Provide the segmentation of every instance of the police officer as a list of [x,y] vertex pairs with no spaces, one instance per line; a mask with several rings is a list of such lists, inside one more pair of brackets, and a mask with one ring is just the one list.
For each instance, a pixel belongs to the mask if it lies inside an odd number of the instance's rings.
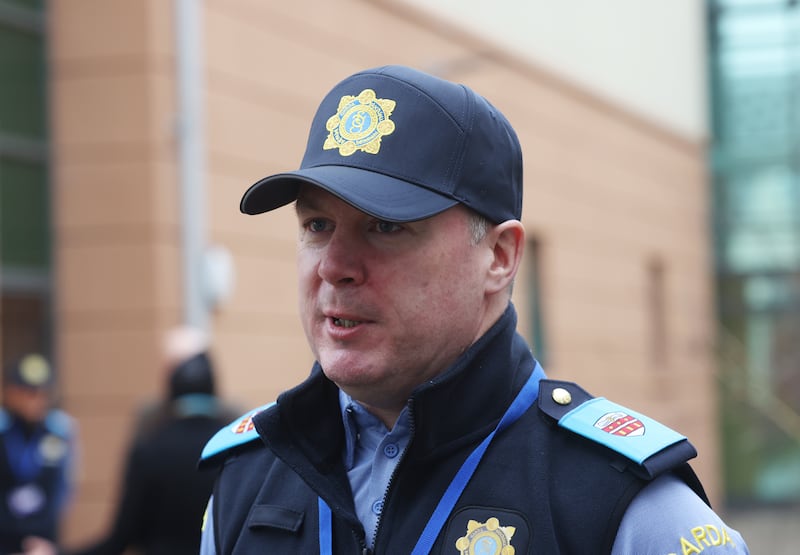
[[206,515],[202,554],[313,553],[511,555],[515,553],[626,554],[697,553],[727,555],[748,553],[744,540],[710,509],[702,487],[686,461],[697,454],[686,438],[639,413],[591,395],[573,383],[549,380],[518,333],[510,292],[523,250],[521,149],[513,128],[499,111],[469,88],[403,66],[389,66],[355,73],[338,84],[324,98],[313,121],[301,169],[262,178],[245,193],[240,208],[247,214],[263,213],[296,201],[300,316],[316,362],[308,380],[218,433],[204,449],[203,464],[222,468]]
[[53,381],[53,371],[49,362],[42,354],[30,353],[16,360],[4,369],[0,415],[0,555],[21,552],[24,546],[55,544],[58,539],[59,520],[70,490],[70,465],[73,459],[74,426],[70,417],[60,410],[51,408],[51,388]]

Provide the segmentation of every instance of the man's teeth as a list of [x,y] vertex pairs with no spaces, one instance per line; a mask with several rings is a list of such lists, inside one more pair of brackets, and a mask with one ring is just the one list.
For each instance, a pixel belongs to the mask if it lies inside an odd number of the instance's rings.
[[334,324],[339,327],[350,328],[355,327],[359,323],[358,321],[336,318],[334,318]]

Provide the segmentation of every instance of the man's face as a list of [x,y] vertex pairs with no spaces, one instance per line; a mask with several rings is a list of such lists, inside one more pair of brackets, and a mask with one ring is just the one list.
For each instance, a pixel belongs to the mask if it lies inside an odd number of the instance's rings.
[[326,375],[352,397],[374,407],[390,409],[401,406],[415,387],[443,371],[486,330],[486,274],[492,259],[491,248],[483,241],[475,245],[471,239],[467,210],[458,206],[425,220],[401,224],[379,220],[358,210],[321,189],[308,186],[302,189],[297,204],[299,226],[298,265],[301,319],[309,342]]
[[16,414],[28,423],[38,423],[44,421],[49,407],[49,394],[47,390],[43,388],[33,388],[25,387],[13,384],[5,384],[3,394],[4,404],[7,409]]

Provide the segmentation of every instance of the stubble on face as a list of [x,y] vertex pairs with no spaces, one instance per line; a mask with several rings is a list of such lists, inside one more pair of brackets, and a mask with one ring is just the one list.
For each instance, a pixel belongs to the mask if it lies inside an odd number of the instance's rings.
[[426,220],[396,225],[379,221],[325,192],[310,188],[301,194],[297,204],[300,227],[298,262],[301,314],[309,344],[328,377],[354,398],[374,407],[402,408],[413,388],[442,372],[483,332],[486,307],[483,281],[490,258],[483,243],[473,241],[467,211],[458,206]]

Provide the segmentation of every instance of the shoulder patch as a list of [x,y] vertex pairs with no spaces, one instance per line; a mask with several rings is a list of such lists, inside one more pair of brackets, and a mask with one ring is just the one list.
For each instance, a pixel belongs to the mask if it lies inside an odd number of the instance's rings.
[[201,463],[209,459],[238,446],[243,445],[255,440],[259,437],[253,423],[253,417],[272,406],[276,404],[273,402],[252,410],[235,420],[230,424],[219,430],[206,444],[201,454]]
[[[647,466],[648,471],[660,471],[662,465],[683,462],[696,454],[686,437],[651,418],[601,397],[593,397],[574,383],[552,380],[546,380],[541,383],[539,401],[540,409],[558,422],[558,426],[605,446],[641,466]],[[677,444],[685,444],[673,451],[664,463],[655,456]]]
[[559,420],[558,425],[614,450],[640,465],[650,457],[676,443],[686,440],[685,436],[646,416],[601,397],[590,400],[573,409]]

